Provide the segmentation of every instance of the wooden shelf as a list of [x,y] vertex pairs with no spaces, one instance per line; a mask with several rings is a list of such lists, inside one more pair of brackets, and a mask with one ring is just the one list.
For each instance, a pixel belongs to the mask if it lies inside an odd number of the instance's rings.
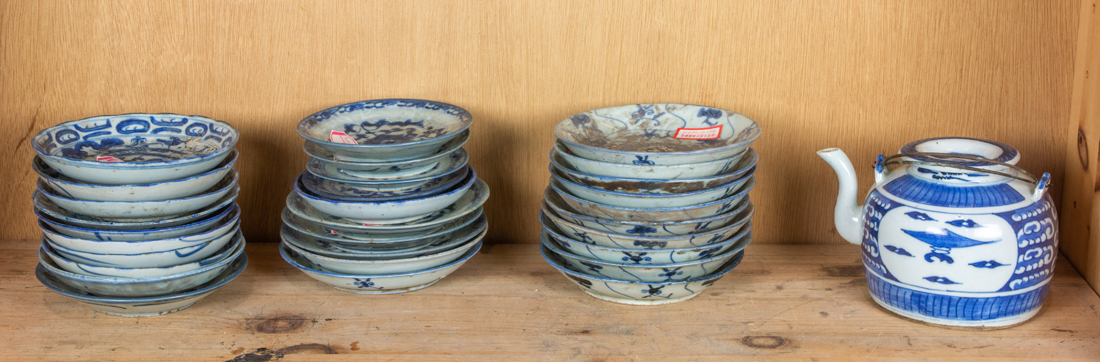
[[981,359],[1100,360],[1100,299],[1069,264],[1060,261],[1051,293],[1037,318],[1011,329],[987,331],[943,329],[899,318],[876,306],[868,295],[856,246],[750,245],[744,263],[698,298],[681,303],[654,307],[634,307],[603,302],[587,296],[541,259],[535,244],[502,244],[486,248],[460,270],[429,289],[400,295],[366,296],[337,291],[293,269],[278,256],[275,243],[253,243],[247,246],[251,264],[241,277],[187,310],[159,317],[125,318],[101,314],[44,288],[33,278],[35,241],[25,240],[0,241],[0,329],[1,359],[98,360],[278,360],[330,360],[310,354],[327,353],[422,360],[603,360],[654,359],[661,356],[689,356],[701,360],[728,360],[731,355],[757,356],[769,359]]

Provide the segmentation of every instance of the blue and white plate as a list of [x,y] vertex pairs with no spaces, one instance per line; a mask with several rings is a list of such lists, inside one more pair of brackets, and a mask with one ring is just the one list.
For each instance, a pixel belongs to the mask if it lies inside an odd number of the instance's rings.
[[624,164],[591,160],[573,154],[560,140],[555,147],[551,158],[559,157],[563,164],[571,168],[585,173],[610,177],[644,179],[686,179],[707,178],[722,175],[730,171],[744,156],[745,152],[733,155],[727,158],[715,159],[707,159],[697,163],[666,165],[654,165],[640,161],[635,164]]
[[34,211],[39,219],[40,225],[44,231],[48,227],[50,231],[67,237],[98,241],[117,241],[121,242],[171,239],[178,238],[182,240],[191,240],[193,236],[204,234],[213,229],[220,228],[233,224],[240,218],[240,208],[235,203],[218,211],[215,215],[208,218],[199,220],[189,224],[163,228],[144,230],[105,230],[85,228],[68,225],[42,213],[35,207]]
[[229,194],[235,194],[239,192],[237,171],[232,169],[229,174],[215,185],[201,194],[177,199],[150,201],[95,201],[75,199],[62,194],[39,179],[37,192],[42,194],[57,206],[75,213],[110,220],[129,221],[140,222],[187,214],[206,207],[216,202]]
[[[197,261],[164,267],[142,268],[107,267],[77,262],[67,259],[55,253],[47,246],[39,250],[43,252],[61,268],[74,273],[91,276],[110,277],[141,278],[166,276],[188,272],[222,261],[234,253],[236,249],[244,247],[240,244],[227,244],[217,253]],[[43,246],[48,245],[43,239]]]
[[589,295],[598,299],[618,303],[633,305],[657,305],[674,303],[683,301],[693,298],[712,285],[735,268],[743,260],[744,252],[740,252],[720,267],[718,271],[708,276],[689,280],[670,282],[640,282],[593,276],[571,269],[561,258],[548,250],[544,247],[540,247],[540,252],[546,261]]
[[[450,140],[462,134],[472,123],[472,115],[467,111],[454,105],[432,101],[405,99],[383,99],[350,103],[326,109],[305,118],[297,126],[299,135],[343,160],[364,162],[409,160],[428,156],[440,152]],[[332,141],[334,131],[343,133],[353,139],[356,144],[337,143]]]
[[413,178],[431,172],[437,172],[439,163],[456,156],[465,157],[466,152],[462,147],[470,136],[471,131],[467,130],[443,146],[443,150],[435,154],[415,159],[400,161],[358,162],[343,159],[309,141],[304,142],[303,149],[311,156],[309,164],[315,165],[309,167],[315,170],[324,170],[328,174],[359,180],[389,180]]
[[647,282],[674,282],[694,279],[707,276],[720,270],[723,265],[739,253],[727,252],[702,259],[686,262],[663,264],[636,264],[631,261],[625,262],[610,262],[587,258],[562,250],[544,237],[540,243],[551,252],[559,256],[573,269],[589,275],[619,280],[625,280]]
[[351,260],[372,260],[416,257],[440,252],[458,247],[473,239],[482,240],[487,232],[487,225],[473,229],[466,235],[449,240],[439,244],[431,244],[416,248],[365,252],[361,251],[353,251],[337,247],[332,244],[320,239],[309,237],[284,226],[280,234],[283,242],[291,244],[299,248],[327,257]]
[[103,252],[88,252],[75,250],[64,247],[45,237],[45,243],[55,253],[67,259],[84,264],[107,267],[132,268],[159,268],[195,262],[215,254],[225,246],[238,243],[242,238],[239,227],[208,242],[195,244],[180,248],[156,252],[129,254],[111,254]]
[[36,190],[33,195],[33,199],[36,213],[47,216],[58,222],[69,225],[92,229],[121,231],[122,230],[148,230],[166,228],[194,223],[206,219],[213,214],[223,212],[225,207],[233,203],[240,189],[235,187],[230,193],[224,196],[210,206],[190,213],[177,216],[145,219],[129,219],[122,221],[96,217],[75,213],[61,208],[40,192]]
[[575,210],[586,215],[595,217],[628,221],[654,221],[661,222],[699,219],[723,214],[738,206],[742,200],[748,198],[748,193],[755,185],[755,178],[750,176],[750,180],[743,185],[740,191],[733,195],[725,198],[707,203],[687,206],[663,208],[635,208],[616,206],[597,203],[583,199],[571,194],[555,180],[550,180],[550,188],[557,192],[565,203]]
[[736,252],[745,248],[752,240],[751,228],[744,228],[737,235],[724,241],[700,247],[672,249],[636,249],[612,248],[578,241],[564,235],[553,224],[543,225],[543,238],[552,242],[557,247],[584,258],[621,263],[631,263],[635,265],[664,264],[671,264],[694,261],[721,254],[729,251]]
[[544,209],[540,211],[540,221],[544,226],[553,224],[564,234],[570,237],[583,242],[612,248],[633,249],[679,249],[708,246],[736,237],[744,230],[752,226],[750,220],[754,211],[751,203],[738,216],[735,221],[725,227],[701,233],[678,236],[648,236],[637,233],[620,234],[600,231],[584,227],[565,220],[551,211]]
[[369,201],[373,202],[407,200],[432,196],[443,192],[452,188],[467,177],[472,168],[467,165],[456,172],[418,181],[412,181],[407,183],[378,185],[374,184],[344,181],[337,181],[320,178],[309,172],[302,173],[299,178],[302,187],[319,196],[333,200],[348,201]]
[[307,172],[327,180],[356,183],[366,186],[375,186],[381,189],[391,189],[395,187],[409,187],[405,185],[416,183],[423,183],[434,178],[453,174],[464,169],[468,162],[469,155],[463,148],[435,161],[433,166],[417,174],[400,177],[388,177],[382,178],[374,177],[379,166],[362,166],[362,164],[353,164],[338,162],[323,162],[316,158],[311,158],[307,163]]
[[372,275],[385,274],[405,273],[434,268],[454,261],[463,256],[470,249],[478,244],[481,240],[469,240],[468,242],[451,249],[414,257],[397,257],[369,260],[358,260],[339,258],[334,258],[312,253],[296,246],[291,243],[284,243],[284,247],[288,248],[312,262],[326,269],[337,273],[354,274],[368,274]]
[[366,254],[384,252],[399,252],[426,248],[447,243],[452,240],[466,236],[477,229],[486,227],[487,221],[484,214],[480,214],[478,217],[451,228],[428,234],[423,234],[390,238],[366,239],[360,239],[350,238],[340,234],[320,235],[314,230],[301,229],[294,225],[284,223],[283,233],[293,235],[294,239],[301,240],[307,243],[326,246],[348,252]]
[[574,115],[558,123],[555,128],[555,135],[577,156],[590,160],[629,165],[643,164],[661,166],[699,163],[719,159],[727,159],[744,152],[748,145],[760,136],[761,130],[755,121],[735,112],[704,106],[681,104],[636,104],[593,110]]
[[41,131],[31,141],[32,147],[45,163],[62,174],[83,182],[108,185],[135,184],[146,184],[186,178],[211,170],[229,156],[239,138],[239,132],[226,123],[199,116],[186,116],[171,114],[126,114],[114,116],[100,116],[60,124]]
[[749,173],[741,178],[716,187],[692,192],[674,194],[664,193],[631,193],[605,190],[575,183],[563,177],[550,166],[551,178],[573,195],[594,202],[614,206],[648,208],[660,208],[677,207],[701,204],[728,197],[738,192],[742,186],[752,177],[754,173]]
[[429,287],[456,270],[476,254],[482,246],[482,242],[478,242],[474,247],[470,249],[458,259],[447,264],[429,269],[405,273],[391,274],[358,275],[338,273],[328,270],[316,264],[282,244],[280,248],[280,254],[288,263],[302,271],[310,277],[340,290],[363,294],[392,294],[409,292]]
[[59,233],[52,227],[44,222],[40,221],[40,226],[44,236],[52,242],[69,249],[93,253],[124,254],[135,254],[159,252],[184,248],[212,241],[228,234],[239,226],[239,213],[226,215],[221,224],[215,226],[211,229],[195,234],[169,238],[144,240],[120,241],[78,238]]
[[199,269],[183,273],[159,277],[137,278],[106,277],[90,276],[69,272],[60,268],[40,249],[38,254],[40,265],[45,267],[47,272],[55,276],[62,283],[89,295],[107,297],[145,297],[170,295],[191,289],[207,283],[219,275],[239,258],[244,258],[244,238],[240,242],[242,247],[235,250],[233,254],[219,262],[205,266]]
[[743,201],[735,208],[722,214],[706,218],[681,221],[655,222],[637,221],[623,221],[600,218],[584,215],[576,212],[563,201],[560,195],[548,188],[544,191],[543,208],[551,210],[552,213],[569,222],[592,229],[607,232],[622,234],[635,234],[641,236],[679,236],[702,233],[722,228],[729,225],[740,216],[740,212],[750,203]]
[[741,178],[747,174],[755,172],[755,166],[758,160],[758,156],[755,150],[750,147],[742,158],[726,172],[716,176],[700,178],[675,179],[631,178],[595,175],[574,170],[556,151],[551,150],[550,157],[550,163],[554,171],[559,172],[560,176],[573,182],[595,188],[611,191],[630,193],[657,194],[675,194],[688,193],[712,188],[729,183]]
[[311,206],[303,197],[293,192],[288,195],[286,202],[287,209],[296,216],[339,232],[378,235],[402,234],[428,231],[472,213],[479,212],[489,196],[490,191],[487,185],[479,178],[470,189],[455,202],[421,219],[410,222],[400,223],[377,224],[370,220],[343,218],[327,214]]
[[302,197],[313,207],[326,214],[346,218],[370,220],[373,224],[393,224],[421,220],[457,201],[477,180],[476,171],[471,168],[469,174],[464,181],[442,193],[426,197],[406,200],[374,202],[366,201],[344,201],[327,199],[311,193],[301,187],[301,180],[294,183],[294,192]]
[[201,174],[181,179],[149,184],[103,185],[84,183],[61,174],[47,165],[40,157],[36,156],[32,164],[33,168],[43,181],[60,194],[74,199],[98,201],[153,201],[183,198],[196,195],[209,189],[222,180],[231,172],[236,173],[234,166],[239,152],[233,151],[230,155],[213,169]]
[[191,289],[160,296],[148,297],[117,297],[99,296],[89,293],[85,289],[73,287],[62,281],[61,277],[50,273],[45,265],[39,264],[36,269],[35,274],[40,283],[57,293],[87,305],[96,311],[112,315],[128,317],[136,317],[161,315],[185,309],[233,280],[243,272],[247,264],[247,255],[241,254],[233,260],[207,283]]

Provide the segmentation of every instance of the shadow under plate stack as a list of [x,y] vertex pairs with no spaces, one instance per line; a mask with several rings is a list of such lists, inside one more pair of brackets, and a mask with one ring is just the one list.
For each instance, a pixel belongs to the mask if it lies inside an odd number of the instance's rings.
[[31,141],[36,154],[32,166],[39,176],[33,202],[43,236],[36,276],[47,288],[104,313],[123,316],[146,316],[164,314],[184,309],[236,278],[246,268],[245,241],[239,229],[240,208],[234,203],[239,192],[235,145],[240,133],[228,124],[203,117],[166,114],[129,114],[97,117],[59,124],[37,134]]
[[691,299],[738,265],[752,237],[750,220],[754,210],[747,193],[754,187],[757,153],[748,145],[760,136],[760,128],[754,121],[737,113],[714,108],[679,104],[638,104],[589,111],[569,117],[554,127],[557,139],[550,155],[550,186],[546,189],[540,218],[542,224],[541,253],[548,262],[594,298],[625,304],[649,305],[673,303]]
[[432,285],[458,268],[479,251],[488,226],[482,207],[489,195],[489,189],[468,163],[468,154],[462,147],[469,138],[472,116],[466,110],[446,103],[404,99],[387,99],[350,103],[321,111],[301,120],[296,129],[305,140],[303,148],[310,157],[305,171],[297,178],[282,213],[280,252],[285,260],[311,277],[341,290],[365,294],[391,294],[418,290]]

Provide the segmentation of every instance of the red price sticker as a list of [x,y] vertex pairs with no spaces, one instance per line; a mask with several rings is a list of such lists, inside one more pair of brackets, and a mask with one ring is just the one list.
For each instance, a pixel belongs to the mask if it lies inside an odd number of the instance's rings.
[[718,125],[710,128],[678,128],[673,138],[680,139],[705,140],[718,139],[721,133],[722,125]]
[[96,160],[96,161],[101,162],[124,162],[124,161],[115,157],[111,156],[98,156]]
[[357,145],[355,139],[348,135],[344,132],[336,131],[331,131],[330,138],[331,142],[337,143]]

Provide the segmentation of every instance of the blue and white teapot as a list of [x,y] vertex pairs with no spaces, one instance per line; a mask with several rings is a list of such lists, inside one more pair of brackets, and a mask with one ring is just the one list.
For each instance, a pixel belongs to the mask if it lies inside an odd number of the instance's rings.
[[842,150],[831,148],[816,152],[837,172],[840,188],[834,216],[837,231],[845,240],[861,245],[868,287],[875,301],[887,309],[903,316],[931,323],[955,326],[1009,326],[1025,321],[1037,313],[1050,287],[1058,244],[1058,221],[1054,203],[1047,192],[1049,173],[1037,179],[1015,165],[1019,158],[1018,150],[1001,143],[969,138],[931,138],[910,143],[901,148],[899,156],[879,157],[875,165],[876,181],[863,206],[856,205],[857,181],[851,162]]

